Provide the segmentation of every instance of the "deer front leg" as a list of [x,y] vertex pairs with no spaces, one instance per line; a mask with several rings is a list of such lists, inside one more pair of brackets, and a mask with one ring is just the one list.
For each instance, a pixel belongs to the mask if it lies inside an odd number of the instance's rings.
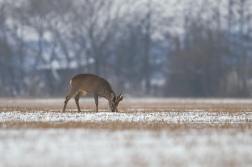
[[94,96],[96,107],[96,112],[98,112],[98,95],[96,94],[94,94]]
[[82,95],[82,93],[83,92],[79,91],[75,98],[76,103],[78,110],[78,112],[81,112],[79,104],[79,100]]
[[71,89],[69,93],[66,97],[64,104],[63,112],[65,112],[66,107],[68,102],[71,98],[76,92],[76,90],[75,89]]

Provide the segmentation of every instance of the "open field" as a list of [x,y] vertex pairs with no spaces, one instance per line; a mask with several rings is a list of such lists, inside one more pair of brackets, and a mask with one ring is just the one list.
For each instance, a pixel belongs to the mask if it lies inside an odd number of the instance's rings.
[[64,99],[0,99],[0,166],[126,166],[222,166],[251,166],[252,162],[252,100],[248,99],[138,99],[126,99],[120,104],[118,113],[114,113],[110,112],[107,102],[101,98],[99,100],[99,113],[94,112],[94,108],[95,104],[93,99],[84,98],[79,101],[83,112],[78,113],[73,98],[70,102],[65,113],[61,113]]

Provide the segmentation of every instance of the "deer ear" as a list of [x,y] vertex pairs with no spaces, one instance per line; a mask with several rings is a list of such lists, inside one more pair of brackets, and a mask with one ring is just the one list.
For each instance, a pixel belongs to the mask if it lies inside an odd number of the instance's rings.
[[117,97],[120,97],[118,98],[120,102],[121,101],[123,100],[123,96],[121,94]]
[[112,92],[111,95],[111,101],[115,101],[115,96]]
[[117,97],[118,101],[119,100],[121,96],[121,92]]

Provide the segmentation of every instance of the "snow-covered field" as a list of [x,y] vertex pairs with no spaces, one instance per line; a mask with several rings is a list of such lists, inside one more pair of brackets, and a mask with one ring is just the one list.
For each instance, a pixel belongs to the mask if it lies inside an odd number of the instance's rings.
[[246,112],[232,113],[224,112],[220,113],[216,112],[209,112],[198,110],[193,111],[193,110],[182,112],[141,112],[141,110],[136,110],[136,112],[130,112],[126,113],[122,112],[121,113],[103,112],[97,112],[99,113],[91,112],[84,112],[80,113],[76,112],[69,112],[65,113],[48,111],[50,112],[39,111],[35,112],[22,112],[18,111],[6,112],[0,112],[0,122],[4,123],[5,122],[57,122],[109,122],[117,121],[122,122],[149,122],[149,123],[153,122],[174,123],[241,123],[252,122],[252,112]]
[[0,132],[0,166],[57,166],[61,167],[74,166],[126,166],[190,166],[195,167],[210,166],[238,166],[240,167],[251,166],[252,162],[252,134],[251,130],[239,131],[233,130],[194,130],[168,131],[164,130],[160,131],[141,131],[131,130],[121,131],[99,130],[75,129],[51,129],[47,130],[33,129],[23,129],[19,130],[13,129],[2,129]]
[[0,166],[73,166],[99,166],[103,167],[118,166],[207,166],[251,166],[252,162],[252,100],[248,99],[243,100],[229,99],[125,99],[119,107],[119,113],[113,113],[109,111],[107,101],[100,100],[100,112],[94,112],[94,99],[82,99],[80,103],[83,112],[78,113],[75,104],[72,100],[67,108],[67,112],[62,113],[63,99],[0,99]]

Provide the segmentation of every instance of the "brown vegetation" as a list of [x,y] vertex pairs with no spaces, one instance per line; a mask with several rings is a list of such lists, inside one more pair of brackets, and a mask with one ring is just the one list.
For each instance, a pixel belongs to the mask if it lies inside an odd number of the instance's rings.
[[221,130],[236,129],[240,131],[251,130],[252,130],[252,124],[251,122],[245,123],[224,123],[220,124],[198,123],[175,123],[171,124],[162,122],[150,122],[152,123],[144,122],[128,122],[115,121],[111,122],[12,122],[0,123],[0,128],[13,128],[17,129],[30,128],[35,129],[33,128],[39,129],[58,128],[69,129],[76,128],[91,129],[98,130],[96,129],[113,130],[111,131],[118,130],[146,130],[161,131],[159,130],[176,131],[180,130],[184,131],[195,130],[199,131],[208,130],[216,130],[220,131]]
[[[165,121],[117,121],[119,120],[111,121],[88,122],[82,121],[51,121],[47,122],[35,121],[28,122],[20,121],[14,121],[0,122],[0,128],[41,128],[45,129],[50,128],[63,128],[67,129],[72,128],[98,129],[119,130],[125,130],[129,129],[140,130],[184,130],[195,129],[199,130],[212,129],[238,129],[241,131],[248,129],[252,129],[252,121],[249,119],[241,123],[237,122],[233,122],[211,123],[187,122],[179,122],[173,123]],[[160,102],[155,101],[151,102],[147,100],[141,99],[138,104],[133,100],[125,100],[119,107],[120,113],[135,114],[141,114],[145,115],[149,113],[158,112],[173,112],[177,115],[188,112],[196,112],[210,113],[218,118],[218,117],[224,114],[228,115],[239,116],[244,115],[251,116],[252,103],[234,103],[230,104],[224,103],[211,103],[195,101],[186,101],[188,102],[167,100],[167,102],[160,100]],[[24,99],[0,99],[0,112],[10,112],[14,111],[30,113],[43,112],[54,112],[60,114],[62,110],[64,99],[56,99],[48,100],[44,99],[40,100]],[[84,99],[81,108],[84,109],[82,113],[95,113],[94,110],[95,106],[93,103],[93,99]],[[67,112],[74,114],[74,113],[78,113],[73,99],[69,102],[69,106]],[[110,113],[109,107],[106,101],[101,99],[101,111]]]
[[[217,103],[207,102],[207,100],[200,100],[194,99],[196,100],[190,99],[192,100],[186,99],[177,100],[167,99],[158,99],[154,101],[147,99],[139,99],[135,98],[131,100],[125,99],[118,107],[119,111],[124,112],[135,112],[139,111],[144,112],[183,112],[195,110],[199,110],[211,112],[226,112],[230,113],[243,112],[252,112],[252,101],[245,103],[239,102],[235,103],[229,103],[223,102]],[[53,111],[58,112],[62,110],[64,103],[64,98],[60,99],[0,99],[0,112],[11,111],[25,111],[23,112],[32,111],[30,112],[37,111]],[[93,98],[83,98],[80,107],[85,111],[90,112],[94,112],[95,106]],[[102,98],[99,98],[99,108],[104,111],[105,110],[109,112],[109,106],[107,101]],[[69,102],[67,111],[77,111],[76,105],[73,98]]]

